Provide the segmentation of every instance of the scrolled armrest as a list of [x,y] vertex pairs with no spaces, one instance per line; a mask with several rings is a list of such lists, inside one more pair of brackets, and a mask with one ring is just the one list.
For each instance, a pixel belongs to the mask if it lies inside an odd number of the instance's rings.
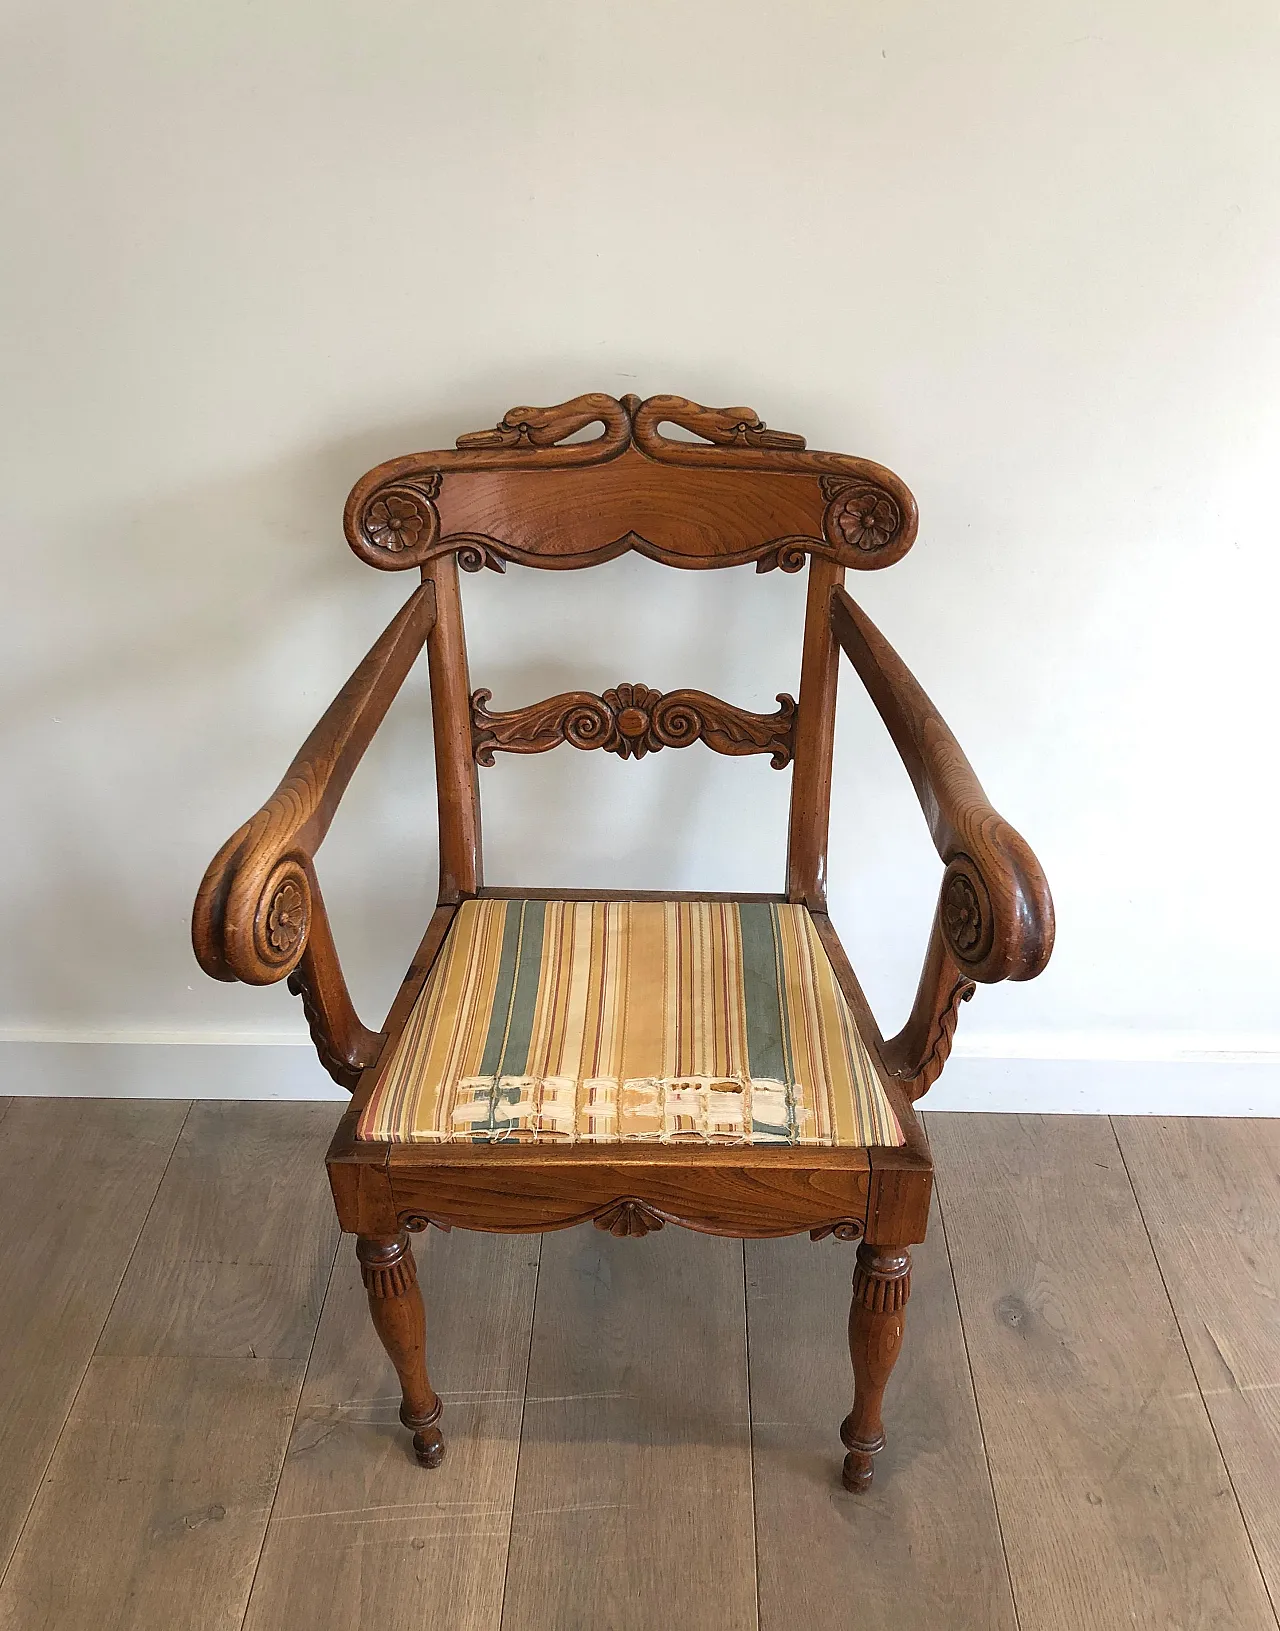
[[195,954],[206,974],[221,980],[267,985],[290,976],[303,959],[316,929],[326,949],[316,946],[329,972],[337,968],[312,859],[329,827],[344,789],[435,622],[434,586],[424,582],[397,614],[310,734],[269,801],[224,844],[206,872],[195,903],[192,931]]
[[1053,903],[1044,873],[1026,841],[993,809],[968,761],[942,717],[891,646],[843,588],[837,586],[832,595],[831,624],[836,638],[862,679],[895,744],[914,785],[938,852],[945,864],[935,928],[956,968],[971,981],[1028,980],[1043,971],[1055,940]]

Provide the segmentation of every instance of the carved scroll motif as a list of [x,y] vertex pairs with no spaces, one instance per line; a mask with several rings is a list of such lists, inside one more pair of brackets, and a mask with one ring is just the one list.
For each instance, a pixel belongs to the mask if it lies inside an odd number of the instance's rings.
[[774,769],[784,768],[792,758],[796,701],[785,693],[778,695],[779,709],[774,714],[755,714],[693,689],[664,694],[639,684],[623,684],[599,694],[571,691],[510,712],[489,712],[490,691],[482,688],[472,694],[473,753],[478,764],[493,765],[495,752],[540,753],[565,742],[584,750],[600,748],[625,758],[639,758],[667,747],[684,747],[701,740],[718,753],[735,756],[768,752]]
[[955,983],[935,1019],[927,1054],[918,1068],[912,1075],[899,1075],[913,1101],[923,1096],[942,1072],[951,1051],[958,1022],[960,1002],[971,1000],[976,990],[975,982],[966,977],[961,977]]
[[860,1240],[864,1232],[863,1220],[857,1219],[844,1219],[838,1221],[821,1225],[810,1230],[811,1240],[818,1241],[831,1236],[845,1242]]
[[300,998],[311,1037],[321,1064],[335,1082],[350,1092],[354,1090],[365,1067],[343,1058],[333,1046],[326,1021],[311,985],[300,969],[296,969],[288,976],[287,987],[292,994]]
[[[553,407],[514,407],[492,428],[458,436],[456,449],[403,456],[371,470],[351,491],[344,524],[351,547],[365,562],[388,571],[421,566],[440,554],[455,553],[464,571],[502,570],[505,559],[533,566],[587,566],[633,550],[673,566],[707,564],[651,542],[634,531],[573,556],[550,560],[542,550],[526,550],[485,532],[442,533],[437,501],[444,480],[478,471],[552,471],[604,464],[633,448],[652,462],[694,470],[804,476],[820,484],[825,505],[819,533],[802,532],[764,540],[714,564],[729,565],[755,561],[759,571],[799,571],[810,556],[821,556],[858,569],[889,564],[907,551],[916,533],[915,503],[895,474],[863,458],[808,450],[802,435],[770,429],[750,407],[711,408],[674,395],[617,398],[592,392]],[[675,424],[702,439],[696,442],[663,436],[659,426]],[[595,422],[603,428],[594,439],[568,441]]]

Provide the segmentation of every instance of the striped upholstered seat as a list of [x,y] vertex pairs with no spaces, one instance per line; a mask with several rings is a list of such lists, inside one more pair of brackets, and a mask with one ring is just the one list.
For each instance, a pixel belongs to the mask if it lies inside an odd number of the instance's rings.
[[688,901],[552,901],[483,899],[465,902],[359,1121],[359,1138],[393,1142],[624,1141],[841,1146],[899,1145],[903,1136],[806,909],[767,903]]

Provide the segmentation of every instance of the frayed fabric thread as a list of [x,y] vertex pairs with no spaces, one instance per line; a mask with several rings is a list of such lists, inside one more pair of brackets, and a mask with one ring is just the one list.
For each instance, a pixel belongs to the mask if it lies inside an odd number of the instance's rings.
[[822,1143],[808,1131],[812,1115],[803,1105],[803,1090],[780,1080],[690,1075],[631,1079],[511,1076],[467,1078],[459,1082],[446,1125],[427,1134],[429,1141],[606,1143],[637,1142],[740,1145]]

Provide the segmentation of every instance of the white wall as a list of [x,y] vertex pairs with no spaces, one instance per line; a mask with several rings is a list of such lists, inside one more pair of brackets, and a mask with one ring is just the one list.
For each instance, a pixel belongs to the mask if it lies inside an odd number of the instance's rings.
[[[1059,903],[1059,949],[1042,980],[979,992],[937,1103],[1280,1110],[1280,1008],[1270,900],[1276,799],[1277,445],[1280,439],[1280,20],[1272,4],[799,3],[289,4],[13,3],[0,42],[5,294],[3,849],[2,1091],[323,1092],[328,1082],[303,1050],[171,1046],[300,1040],[302,1019],[288,994],[209,983],[188,950],[189,904],[208,857],[272,787],[303,735],[410,587],[358,564],[340,536],[341,499],[369,464],[587,389],[751,403],[775,426],[890,464],[917,492],[923,526],[907,561],[851,585],[945,711],[998,806],[1038,849]],[[760,707],[796,681],[802,583],[740,571],[680,576],[633,558],[576,578],[522,572],[468,581],[473,677],[509,704],[573,683],[695,684]],[[600,754],[501,762],[484,780],[491,880],[771,887],[780,875],[787,776],[696,750],[626,765]],[[353,786],[319,864],[354,991],[376,1021],[426,920],[435,865],[425,676],[417,670]],[[852,683],[841,701],[832,908],[887,1027],[909,1003],[940,872],[899,765]]]

